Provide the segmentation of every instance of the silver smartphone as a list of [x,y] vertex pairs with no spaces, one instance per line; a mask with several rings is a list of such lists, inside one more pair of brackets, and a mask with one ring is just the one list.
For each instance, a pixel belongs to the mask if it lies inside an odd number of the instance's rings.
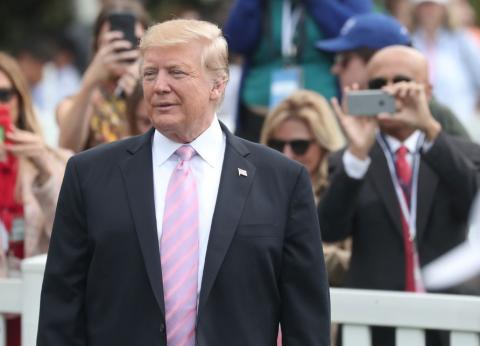
[[354,90],[346,93],[348,109],[350,115],[365,116],[375,116],[381,113],[395,113],[395,97],[382,90]]

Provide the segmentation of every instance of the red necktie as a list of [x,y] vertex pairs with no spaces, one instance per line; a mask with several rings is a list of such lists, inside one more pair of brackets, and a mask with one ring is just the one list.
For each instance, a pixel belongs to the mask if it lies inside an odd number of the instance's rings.
[[[402,212],[401,215],[405,254],[405,291],[414,292],[416,291],[414,273],[414,249],[413,240],[410,233],[409,224]],[[408,149],[404,146],[401,146],[397,151],[395,164],[397,177],[405,197],[408,207],[410,207],[411,184],[412,172],[410,165],[407,160]]]

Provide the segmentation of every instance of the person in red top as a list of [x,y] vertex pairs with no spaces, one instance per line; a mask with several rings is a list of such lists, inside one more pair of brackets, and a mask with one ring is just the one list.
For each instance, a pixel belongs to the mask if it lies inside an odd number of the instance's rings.
[[[41,134],[40,127],[34,112],[26,80],[16,61],[7,54],[0,52],[0,198],[0,278],[20,276],[20,259],[43,253],[47,251],[58,194],[67,158],[71,153],[63,150],[48,148]],[[10,318],[7,322],[7,346],[20,346],[20,318]]]

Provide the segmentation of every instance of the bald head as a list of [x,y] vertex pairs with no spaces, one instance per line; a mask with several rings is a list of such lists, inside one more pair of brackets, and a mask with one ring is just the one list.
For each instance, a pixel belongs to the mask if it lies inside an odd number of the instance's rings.
[[382,78],[392,79],[396,76],[402,76],[407,77],[414,81],[425,84],[425,86],[429,86],[428,65],[428,60],[418,51],[416,49],[404,46],[390,46],[380,50],[372,57],[367,66],[367,74],[369,79]]
[[[402,81],[411,81],[424,85],[427,99],[431,99],[431,87],[429,83],[428,72],[428,63],[425,57],[419,52],[413,48],[402,46],[391,46],[380,50],[372,57],[367,66],[367,75],[371,85],[377,86],[394,83]],[[403,141],[415,130],[401,121],[397,121],[394,117],[382,119],[379,123],[381,131]]]

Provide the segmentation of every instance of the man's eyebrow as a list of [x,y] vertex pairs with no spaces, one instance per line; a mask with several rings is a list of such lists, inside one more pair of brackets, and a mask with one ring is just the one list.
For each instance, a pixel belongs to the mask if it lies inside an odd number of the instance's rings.
[[179,62],[170,62],[172,63],[167,63],[165,66],[170,69],[171,68],[177,68],[188,69],[189,66],[186,64]]
[[145,63],[144,62],[143,67],[144,71],[146,69],[157,69],[157,66],[153,64]]

